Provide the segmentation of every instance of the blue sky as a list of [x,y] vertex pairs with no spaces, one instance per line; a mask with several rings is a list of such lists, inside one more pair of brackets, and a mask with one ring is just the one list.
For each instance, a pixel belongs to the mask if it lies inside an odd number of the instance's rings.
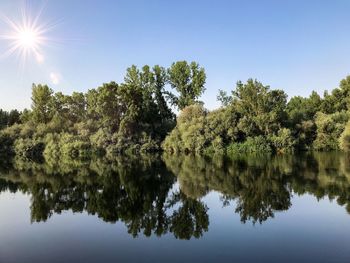
[[[299,95],[308,96],[313,89],[319,92],[336,88],[340,80],[350,73],[350,0],[316,1],[311,0],[271,1],[233,1],[207,1],[203,0],[183,1],[148,0],[140,1],[85,0],[33,1],[1,0],[0,5],[0,13],[16,21],[20,21],[20,7],[26,5],[33,17],[42,6],[46,6],[40,18],[41,23],[54,23],[55,27],[47,33],[48,37],[56,39],[41,48],[45,61],[39,64],[34,57],[30,56],[22,68],[17,56],[0,57],[0,108],[6,109],[30,107],[31,83],[47,83],[56,91],[67,93],[74,91],[85,91],[112,80],[121,82],[126,68],[133,64],[138,66],[159,64],[166,67],[176,60],[196,61],[206,69],[207,76],[206,91],[202,98],[208,108],[213,109],[219,105],[215,98],[219,89],[232,90],[237,80],[244,81],[251,77],[255,78],[272,87],[285,90],[289,96]],[[0,54],[4,53],[9,45],[8,41],[0,40]],[[0,21],[0,35],[9,30],[8,25]]]

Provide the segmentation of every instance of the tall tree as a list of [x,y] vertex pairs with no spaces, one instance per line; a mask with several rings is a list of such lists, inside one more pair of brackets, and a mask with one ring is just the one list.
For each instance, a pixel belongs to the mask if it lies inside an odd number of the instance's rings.
[[155,99],[158,106],[160,116],[162,121],[173,120],[174,116],[171,110],[168,106],[167,102],[164,96],[166,94],[165,87],[167,80],[167,75],[166,70],[158,65],[157,65],[153,67],[154,81],[154,87]]
[[51,89],[46,85],[37,85],[33,84],[32,89],[32,106],[33,118],[35,122],[40,123],[45,123],[49,122],[52,116],[52,110],[51,106],[52,100],[53,90]]
[[175,89],[179,94],[177,97],[174,97],[174,104],[181,110],[187,106],[195,103],[205,90],[204,86],[206,80],[206,76],[204,68],[201,68],[198,63],[192,61],[189,65],[186,61],[179,61],[172,64],[168,70],[169,80],[171,87]]

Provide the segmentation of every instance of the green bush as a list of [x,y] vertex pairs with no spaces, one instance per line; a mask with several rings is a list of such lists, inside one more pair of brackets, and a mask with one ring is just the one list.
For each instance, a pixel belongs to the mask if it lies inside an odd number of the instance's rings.
[[73,159],[76,158],[80,158],[82,159],[87,158],[91,156],[91,146],[89,142],[78,140],[76,140],[62,145],[61,150],[63,158],[64,157],[68,157]]
[[283,128],[279,130],[277,135],[275,135],[271,136],[271,141],[272,145],[277,152],[290,152],[294,150],[296,143],[296,141],[292,134],[290,130],[286,128]]
[[203,153],[209,154],[211,152],[224,153],[224,145],[237,138],[237,133],[236,122],[237,117],[234,112],[232,112],[231,108],[224,108],[210,112],[204,109],[202,105],[197,104],[185,107],[178,117],[176,126],[173,130],[165,139],[162,145],[163,150],[167,152],[174,153],[182,152]]
[[68,159],[73,159],[77,158],[82,159],[90,157],[92,153],[92,149],[89,140],[83,137],[65,133],[60,134],[48,134],[45,139],[46,144],[44,152],[44,156],[47,161],[51,160]]
[[256,136],[258,137],[248,137],[247,140],[241,143],[233,143],[229,144],[226,151],[228,155],[232,155],[244,153],[271,153],[272,151],[272,147],[271,147],[269,142],[265,137],[261,136]]
[[50,133],[46,135],[45,140],[45,148],[43,154],[44,157],[46,161],[52,162],[54,163],[58,160],[59,160],[61,156],[60,145],[60,134],[52,134]]
[[349,113],[342,111],[344,112],[339,112],[331,114],[326,114],[319,112],[316,115],[315,123],[317,127],[317,135],[315,140],[313,143],[313,148],[316,150],[323,151],[338,150],[340,149],[339,140],[340,135],[344,132],[345,126],[349,119]]
[[90,142],[82,137],[69,134],[62,134],[60,141],[60,150],[63,158],[86,158],[90,156],[91,156],[91,146]]

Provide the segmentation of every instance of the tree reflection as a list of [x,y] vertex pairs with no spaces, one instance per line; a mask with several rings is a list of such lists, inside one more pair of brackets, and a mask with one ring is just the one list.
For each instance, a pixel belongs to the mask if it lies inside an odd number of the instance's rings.
[[209,218],[207,213],[208,207],[202,202],[195,199],[186,197],[184,193],[180,191],[172,195],[172,197],[169,203],[169,207],[173,207],[175,204],[179,203],[183,204],[176,210],[175,210],[170,218],[170,230],[176,238],[183,239],[190,239],[193,235],[193,237],[198,238],[202,236],[204,232],[208,231],[209,222]]
[[297,156],[293,155],[259,156],[240,156],[235,159],[228,159],[218,156],[214,158],[201,158],[194,156],[178,156],[174,158],[165,154],[163,158],[169,170],[176,174],[181,188],[187,196],[198,198],[205,196],[208,192],[213,190],[222,194],[221,200],[225,206],[235,203],[235,212],[239,214],[242,222],[250,221],[261,223],[274,216],[276,212],[287,210],[291,205],[291,198],[293,193],[302,194],[307,193],[312,194],[319,198],[327,197],[331,199],[337,198],[338,204],[345,205],[347,210],[350,211],[350,166],[349,157],[340,153],[317,153]]
[[283,173],[279,168],[269,164],[269,159],[263,158],[246,159],[226,160],[224,158],[206,159],[197,160],[197,157],[189,156],[185,156],[178,158],[176,162],[172,159],[164,158],[170,170],[176,171],[181,189],[189,196],[197,198],[204,195],[209,191],[213,190],[222,193],[223,204],[227,205],[234,200],[236,201],[236,207],[235,211],[240,214],[242,222],[249,220],[261,223],[274,215],[274,211],[286,210],[291,206],[291,200],[290,191],[286,183],[286,178]]
[[115,159],[112,163],[102,159],[93,160],[89,162],[51,164],[34,163],[27,160],[19,159],[14,160],[14,168],[1,173],[0,188],[4,191],[10,189],[14,191],[20,190],[31,195],[31,222],[47,221],[54,213],[59,214],[63,211],[68,210],[75,212],[81,212],[85,211],[89,214],[96,215],[104,221],[112,223],[119,221],[124,222],[130,234],[135,237],[141,232],[146,236],[156,235],[160,236],[168,232],[174,233],[175,237],[189,239],[193,237],[199,238],[208,228],[209,222],[205,205],[199,201],[188,198],[181,193],[175,192],[171,194],[176,178],[165,166],[161,158],[146,156],[140,159],[131,157]]
[[[79,161],[68,160],[58,163],[37,163],[21,159],[0,162],[0,191],[21,192],[31,194],[31,222],[47,221],[53,214],[58,214],[64,211],[83,212],[97,216],[106,222],[114,223],[120,221],[124,223],[130,235],[135,237],[142,233],[145,237],[153,235],[160,236],[170,232],[178,239],[200,238],[209,228],[208,207],[202,198],[212,191],[220,193],[223,205],[232,205],[235,212],[239,214],[242,222],[262,223],[275,215],[276,212],[288,210],[291,205],[292,194],[311,194],[319,198],[327,197],[336,201],[350,212],[350,167],[349,156],[338,153],[319,153],[300,156],[241,156],[235,159],[226,159],[220,156],[205,158],[190,156],[151,156],[118,158],[113,161],[98,159]],[[174,182],[179,182],[179,188]]]

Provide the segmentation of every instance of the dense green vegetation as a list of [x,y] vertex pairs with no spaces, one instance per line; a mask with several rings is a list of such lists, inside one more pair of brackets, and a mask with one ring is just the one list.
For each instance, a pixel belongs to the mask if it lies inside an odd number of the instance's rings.
[[[112,159],[119,154],[130,153],[155,152],[162,150],[172,153],[228,154],[232,156],[243,153],[276,152],[289,152],[297,150],[316,150],[320,151],[341,150],[350,151],[349,111],[350,107],[350,76],[341,81],[339,86],[330,93],[325,92],[323,97],[314,92],[307,98],[296,96],[288,100],[285,91],[271,89],[256,80],[250,79],[245,83],[238,82],[236,88],[229,94],[219,90],[218,100],[223,104],[218,110],[208,111],[199,100],[205,89],[206,73],[196,62],[179,61],[173,64],[167,69],[157,65],[153,67],[145,66],[139,69],[135,66],[128,68],[123,83],[110,82],[84,93],[78,92],[68,95],[56,93],[46,85],[32,85],[32,105],[30,110],[5,112],[0,109],[0,154],[13,154],[27,158],[64,159],[85,159],[95,155],[104,155]],[[179,112],[177,118],[172,109],[177,108]]]
[[218,110],[210,111],[206,110],[202,104],[196,103],[183,109],[178,116],[176,126],[162,144],[164,149],[169,152],[222,153],[227,153],[232,156],[238,153],[281,152],[289,152],[297,150],[314,150],[325,151],[342,149],[346,151],[350,150],[349,144],[350,134],[350,128],[345,129],[349,120],[350,112],[349,96],[350,88],[350,76],[341,81],[339,88],[333,90],[331,94],[325,93],[322,99],[315,91],[307,98],[296,96],[287,101],[287,94],[281,90],[272,90],[256,80],[250,79],[246,83],[238,82],[235,90],[230,95],[220,90],[218,98],[222,103],[222,107]]

